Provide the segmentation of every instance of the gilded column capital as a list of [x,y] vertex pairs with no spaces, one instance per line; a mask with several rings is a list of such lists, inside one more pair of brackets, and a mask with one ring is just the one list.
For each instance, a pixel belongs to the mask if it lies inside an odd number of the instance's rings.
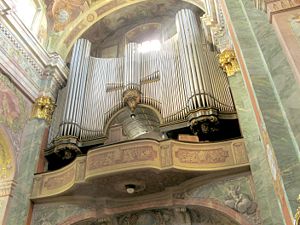
[[218,55],[219,59],[219,62],[220,66],[227,75],[230,76],[234,75],[236,72],[240,71],[239,65],[237,60],[236,57],[234,50],[230,49],[225,49],[227,50],[222,51],[222,53]]
[[33,118],[43,119],[49,123],[51,122],[53,111],[54,113],[55,105],[54,101],[51,97],[45,96],[39,96],[35,101],[33,105],[32,115],[32,119]]
[[297,211],[295,215],[295,225],[300,225],[300,193],[298,196],[297,202],[298,200],[299,206],[297,209]]

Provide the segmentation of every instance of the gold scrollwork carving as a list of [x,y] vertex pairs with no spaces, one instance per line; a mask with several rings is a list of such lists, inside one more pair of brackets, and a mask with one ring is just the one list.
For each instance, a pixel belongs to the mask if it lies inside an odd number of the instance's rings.
[[[297,211],[295,215],[295,225],[300,225],[300,205],[299,206],[297,209]],[[297,200],[299,204],[300,204],[300,195],[299,193]]]
[[45,96],[41,96],[37,98],[33,106],[32,114],[32,118],[37,118],[46,120],[49,124],[51,122],[53,111],[54,113],[55,105],[53,99],[50,97]]
[[227,49],[222,52],[222,53],[218,55],[219,59],[219,62],[220,66],[227,75],[227,76],[231,76],[235,74],[236,72],[240,71],[239,65],[237,60],[236,57],[234,50],[230,49]]

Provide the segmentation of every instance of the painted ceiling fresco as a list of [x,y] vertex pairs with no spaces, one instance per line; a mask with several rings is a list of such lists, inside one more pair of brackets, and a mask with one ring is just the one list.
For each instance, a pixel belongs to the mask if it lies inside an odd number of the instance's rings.
[[[120,32],[116,32],[121,29],[127,31],[138,25],[148,23],[158,23],[156,22],[171,24],[171,22],[174,26],[175,20],[175,16],[178,11],[183,8],[191,8],[195,11],[200,11],[197,8],[188,3],[177,0],[171,0],[167,1],[163,0],[157,0],[155,1],[151,1],[143,2],[129,6],[128,6],[117,11],[116,12],[105,17],[91,27],[88,31],[83,34],[83,38],[84,37],[88,39],[93,43],[98,42],[104,42],[108,38],[116,36],[120,36]],[[117,33],[118,35],[114,35]]]
[[46,0],[48,16],[50,24],[49,24],[54,31],[57,32],[64,30],[64,28],[82,12],[88,9],[90,5],[91,2],[88,0]]
[[203,8],[203,4],[202,0],[156,0],[154,1],[136,0],[56,0],[45,0],[47,8],[48,28],[49,41],[48,46],[49,51],[55,51],[61,54],[63,58],[66,58],[74,42],[86,31],[96,23],[95,27],[86,35],[96,37],[94,41],[103,40],[114,33],[118,29],[140,24],[148,20],[160,21],[162,17],[167,18],[174,16],[176,11],[181,8],[191,8],[193,4],[195,9],[197,7]]

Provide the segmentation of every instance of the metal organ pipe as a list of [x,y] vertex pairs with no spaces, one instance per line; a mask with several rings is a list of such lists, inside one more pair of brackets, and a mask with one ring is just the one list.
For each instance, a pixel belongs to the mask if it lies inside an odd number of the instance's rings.
[[62,136],[79,136],[79,135],[83,105],[83,101],[85,89],[88,67],[88,62],[90,53],[90,49],[91,45],[89,41],[84,39],[79,39],[75,44],[73,50],[73,55],[72,55],[70,72],[67,86],[67,90],[66,103],[63,115],[63,120],[60,128]]
[[124,77],[124,81],[125,89],[139,89],[140,79],[140,54],[138,51],[138,44],[136,43],[129,43],[126,45],[125,52],[125,57],[124,62],[125,60],[125,65],[124,72],[125,72]]
[[191,97],[195,96],[196,92],[195,87],[195,83],[193,77],[193,71],[191,67],[190,57],[192,61],[193,60],[188,49],[190,42],[189,44],[186,37],[185,28],[183,24],[184,18],[183,20],[184,15],[180,14],[179,15],[179,11],[176,16],[176,25],[178,36],[178,40],[180,56],[182,65],[183,65],[184,71],[186,71],[188,77],[187,78],[189,79],[185,79],[185,82],[187,93],[188,98],[192,98],[191,104],[189,101],[188,104],[191,109],[195,109],[197,104],[196,100]]
[[196,109],[200,107],[211,107],[211,102],[210,98],[211,92],[208,70],[206,66],[205,57],[203,53],[202,40],[196,18],[192,11],[188,9],[181,9],[176,15],[176,24],[178,35],[179,43],[179,50],[181,58],[181,62],[186,70],[183,71],[188,74],[188,79],[185,78],[185,85],[188,92],[186,93],[193,104],[189,104],[190,110]]
[[204,58],[202,53],[203,49],[201,44],[202,40],[200,38],[200,32],[197,23],[196,19],[191,10],[184,10],[183,13],[185,16],[186,24],[189,24],[189,28],[186,33],[189,38],[189,44],[191,48],[192,52],[192,58],[194,62],[195,67],[194,69],[196,78],[194,82],[195,82],[195,86],[199,88],[196,89],[198,90],[195,96],[199,102],[202,102],[197,104],[197,108],[200,107],[207,107],[208,100],[205,95],[201,94],[204,93],[206,89],[205,74],[207,74],[205,70],[205,66],[203,64],[203,60]]
[[55,114],[60,114],[62,118],[55,116],[58,120],[54,120],[50,133],[49,141],[54,138],[58,130],[58,126],[60,122],[59,136],[74,136],[79,137],[81,141],[96,139],[104,135],[104,128],[108,120],[125,105],[122,97],[127,89],[136,89],[142,92],[141,103],[151,105],[160,111],[165,124],[180,121],[186,121],[201,114],[200,109],[210,109],[215,108],[220,112],[235,112],[234,106],[227,78],[218,65],[215,52],[210,49],[198,26],[197,19],[190,9],[182,9],[176,15],[176,22],[177,34],[163,42],[159,51],[138,53],[138,43],[130,43],[125,46],[125,55],[121,58],[98,58],[90,57],[90,43],[86,40],[79,40],[74,47],[69,78],[67,87],[60,93]]

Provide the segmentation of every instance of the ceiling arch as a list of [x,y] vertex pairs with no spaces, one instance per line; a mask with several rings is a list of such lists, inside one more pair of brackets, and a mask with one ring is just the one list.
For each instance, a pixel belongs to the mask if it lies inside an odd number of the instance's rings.
[[[58,52],[65,60],[67,56],[76,40],[86,31],[97,22],[106,16],[111,14],[121,9],[131,5],[143,2],[148,2],[145,0],[99,0],[97,1],[89,0],[89,6],[83,5],[82,10],[77,16],[78,17],[69,21],[62,31],[54,31],[53,28],[49,35],[49,39],[48,50],[51,52]],[[204,6],[203,0],[167,0],[172,2],[175,1],[180,1],[189,3],[205,11]],[[66,5],[65,7],[69,10],[73,9]],[[64,0],[55,0],[54,3],[59,1],[64,2]],[[54,6],[57,7],[57,4]],[[57,17],[61,19],[61,17]]]

